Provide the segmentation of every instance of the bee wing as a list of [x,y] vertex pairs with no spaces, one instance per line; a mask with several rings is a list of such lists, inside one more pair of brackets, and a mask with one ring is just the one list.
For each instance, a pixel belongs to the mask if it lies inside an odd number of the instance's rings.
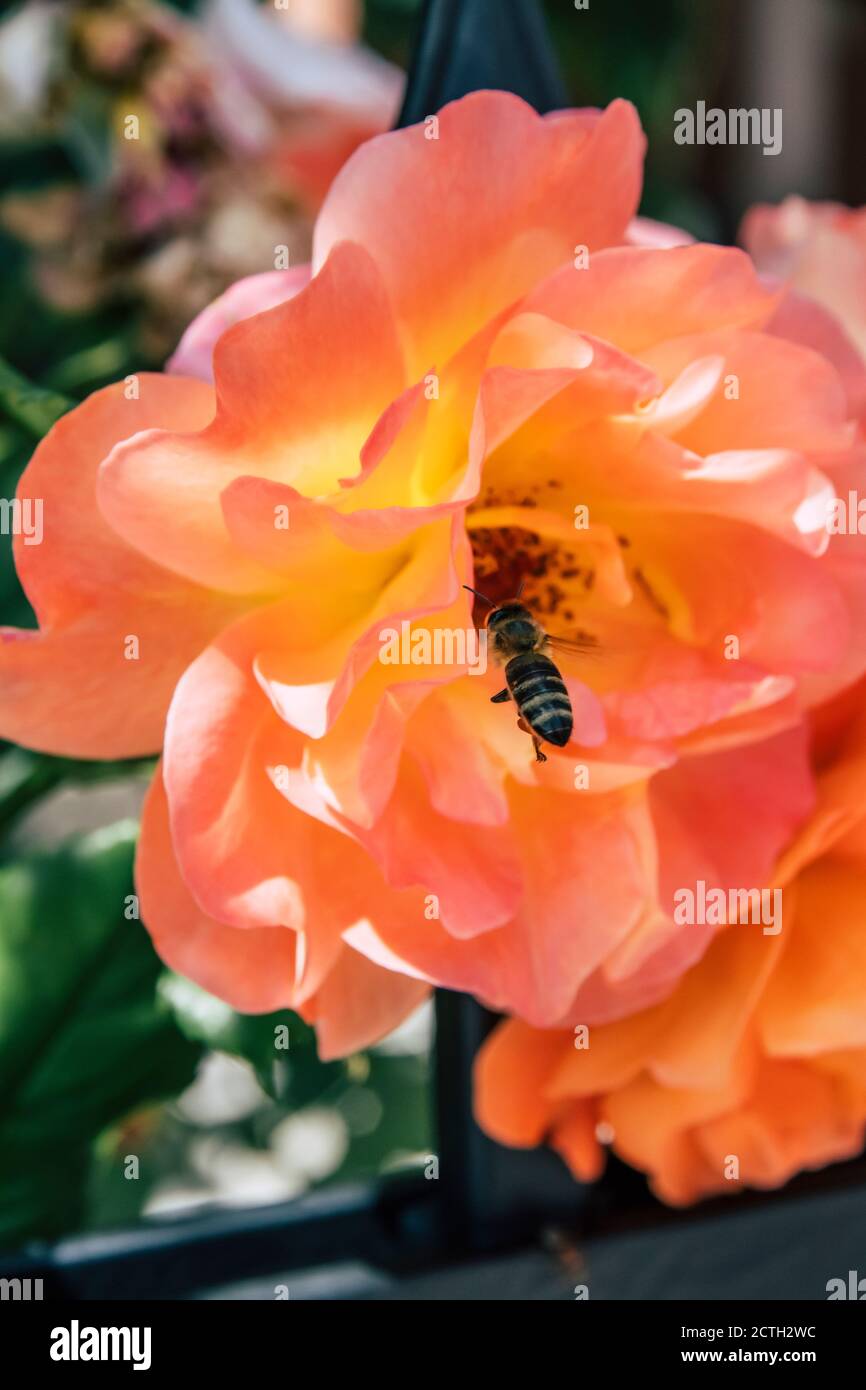
[[548,635],[548,642],[551,649],[566,655],[579,656],[597,656],[602,654],[603,649],[600,643],[593,637],[588,637],[573,639]]

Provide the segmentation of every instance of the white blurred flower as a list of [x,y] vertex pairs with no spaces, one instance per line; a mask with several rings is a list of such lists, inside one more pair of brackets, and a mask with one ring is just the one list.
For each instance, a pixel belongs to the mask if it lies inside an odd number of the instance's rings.
[[190,1159],[196,1171],[209,1187],[214,1199],[225,1205],[252,1206],[287,1200],[302,1193],[307,1185],[302,1176],[284,1171],[275,1161],[271,1153],[257,1150],[237,1142],[226,1142],[214,1136],[199,1139],[190,1149]]
[[311,1106],[280,1121],[271,1134],[269,1144],[279,1171],[290,1176],[301,1175],[309,1182],[320,1181],[334,1172],[343,1162],[349,1146],[349,1132],[345,1119],[336,1109],[319,1106]]
[[206,1188],[202,1188],[172,1180],[168,1180],[155,1186],[146,1201],[141,1214],[146,1217],[156,1217],[177,1216],[208,1205],[213,1201],[213,1194]]
[[201,1127],[236,1122],[254,1113],[266,1098],[252,1068],[248,1063],[215,1051],[205,1057],[192,1084],[184,1091],[177,1104],[179,1112],[188,1122]]

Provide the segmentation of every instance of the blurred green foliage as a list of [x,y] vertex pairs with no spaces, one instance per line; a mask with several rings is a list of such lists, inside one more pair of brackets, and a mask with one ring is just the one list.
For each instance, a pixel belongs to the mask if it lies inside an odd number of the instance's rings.
[[[267,1178],[286,1174],[296,1182],[283,1195],[317,1184],[375,1178],[389,1167],[420,1166],[431,1149],[432,1137],[428,1059],[423,1052],[374,1050],[336,1061],[322,1062],[317,1055],[313,1030],[288,1010],[260,1016],[244,1016],[183,978],[164,971],[158,986],[159,999],[168,1005],[184,1038],[210,1055],[227,1055],[249,1064],[262,1088],[245,1113],[237,1118],[191,1116],[186,1106],[172,1106],[106,1132],[96,1151],[89,1182],[87,1224],[91,1227],[111,1226],[134,1218],[156,1191],[183,1192],[204,1204],[225,1199],[218,1182],[220,1154],[256,1177],[261,1163]],[[336,1124],[337,1153],[326,1158],[325,1171],[311,1172],[280,1159],[276,1133],[293,1115],[314,1127],[331,1118],[324,1131],[333,1143]],[[121,1158],[132,1150],[140,1157],[140,1181],[126,1182]]]
[[131,1107],[177,1093],[192,1077],[201,1047],[185,1036],[154,986],[162,968],[139,922],[124,915],[132,883],[135,825],[123,824],[71,841],[55,851],[22,855],[0,873],[0,1246],[27,1236],[56,1234],[76,1225],[83,1216],[84,1185],[93,1141],[107,1124]]
[[[313,1030],[289,1010],[250,1018],[162,967],[138,918],[131,871],[137,825],[127,820],[48,850],[18,851],[0,867],[0,1248],[81,1228],[135,1220],[160,1183],[201,1188],[202,1200],[215,1199],[192,1162],[195,1146],[203,1137],[263,1157],[279,1122],[312,1106],[334,1110],[346,1131],[346,1150],[324,1175],[329,1181],[378,1175],[386,1164],[428,1151],[431,1143],[427,1060],[423,1053],[376,1051],[329,1063],[318,1059]],[[249,1112],[240,1120],[197,1122],[157,1102],[175,1099],[193,1079],[201,1057],[216,1052],[247,1062],[261,1089]],[[0,759],[0,815],[15,824],[8,804],[48,769],[57,783],[79,778],[74,764],[9,748]],[[133,1182],[125,1166],[132,1155],[139,1165]],[[100,776],[117,775],[119,765],[103,765]]]

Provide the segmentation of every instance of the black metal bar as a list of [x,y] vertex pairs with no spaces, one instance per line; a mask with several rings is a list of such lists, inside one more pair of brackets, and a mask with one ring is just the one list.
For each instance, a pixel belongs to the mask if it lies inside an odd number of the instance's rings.
[[567,97],[538,0],[427,0],[398,124],[402,126],[421,121],[447,102],[474,90],[489,88],[510,91],[524,98],[541,113],[567,105]]
[[447,1238],[455,1251],[479,1251],[508,1247],[537,1237],[546,1226],[564,1223],[574,1225],[587,1205],[589,1190],[574,1181],[557,1155],[548,1149],[518,1150],[505,1149],[486,1136],[474,1121],[472,1098],[472,1071],[477,1050],[499,1018],[468,996],[439,989],[436,996],[435,1082],[441,1218]]
[[495,1018],[471,997],[440,989],[436,993],[436,1026],[434,1075],[437,1130],[437,1153],[443,1217],[452,1243],[472,1247],[480,1238],[479,1224],[484,1225],[490,1193],[488,1181],[492,1142],[485,1137],[474,1122],[472,1107],[472,1069],[475,1056],[484,1038],[495,1022]]
[[265,1276],[278,1271],[305,1270],[352,1260],[391,1272],[437,1262],[440,1224],[436,1218],[433,1185],[416,1176],[381,1183],[327,1189],[290,1202],[239,1211],[216,1210],[189,1218],[143,1224],[135,1228],[66,1238],[51,1245],[32,1244],[17,1255],[0,1259],[0,1272],[4,1278],[43,1278],[46,1296],[79,1299],[160,1299],[186,1297],[204,1288]]
[[[136,1300],[185,1298],[258,1280],[257,1298],[274,1298],[272,1283],[292,1273],[292,1296],[301,1295],[302,1286],[349,1261],[380,1276],[351,1297],[408,1297],[417,1280],[473,1287],[459,1298],[492,1296],[467,1270],[497,1279],[503,1264],[473,1261],[465,1245],[452,1247],[444,1209],[451,1198],[446,1182],[392,1179],[381,1187],[334,1188],[287,1203],[254,1210],[212,1212],[115,1231],[68,1238],[51,1245],[33,1245],[16,1256],[0,1256],[0,1278],[43,1279],[45,1299]],[[532,1191],[518,1198],[508,1217],[516,1238],[507,1243],[500,1223],[493,1242],[473,1211],[474,1228],[520,1265],[538,1282],[542,1246],[518,1232],[534,1218],[536,1234],[555,1225],[558,1239],[546,1247],[559,1258],[572,1284],[589,1279],[593,1298],[822,1298],[827,1279],[860,1267],[866,1233],[866,1163],[860,1160],[801,1176],[783,1190],[726,1197],[676,1212],[650,1201],[636,1206],[626,1198],[613,1172],[585,1193],[586,1206],[576,1221],[557,1211],[556,1192],[539,1179],[535,1153],[511,1155]],[[323,1297],[321,1278],[312,1297]],[[552,1287],[539,1296],[559,1297]],[[502,1190],[495,1168],[492,1181]]]

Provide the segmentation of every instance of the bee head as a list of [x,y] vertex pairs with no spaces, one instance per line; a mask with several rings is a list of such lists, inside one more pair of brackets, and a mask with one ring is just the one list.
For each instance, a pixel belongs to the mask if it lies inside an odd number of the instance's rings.
[[519,600],[526,580],[522,580],[516,598],[498,606],[494,601],[479,591],[464,583],[462,587],[467,590],[488,605],[490,610],[485,620],[485,626],[492,627],[523,618],[533,621],[529,611]]
[[512,601],[495,608],[487,615],[486,624],[489,629],[495,630],[517,623],[525,622],[534,626],[534,619],[525,605],[516,601]]
[[536,647],[539,635],[539,628],[535,619],[527,607],[516,601],[510,601],[491,611],[487,620],[487,628],[496,651],[503,655],[532,650]]

